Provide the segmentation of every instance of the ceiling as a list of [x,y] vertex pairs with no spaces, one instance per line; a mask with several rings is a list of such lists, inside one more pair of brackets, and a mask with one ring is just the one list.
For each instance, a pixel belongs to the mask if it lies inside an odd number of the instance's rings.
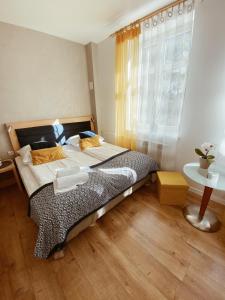
[[35,30],[73,41],[85,44],[92,42],[98,43],[120,28],[156,9],[172,1],[170,0],[0,0],[0,21]]

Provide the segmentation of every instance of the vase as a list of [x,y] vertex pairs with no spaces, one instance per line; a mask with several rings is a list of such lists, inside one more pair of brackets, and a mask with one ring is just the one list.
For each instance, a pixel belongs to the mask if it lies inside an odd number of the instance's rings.
[[211,162],[207,159],[202,157],[199,158],[200,168],[204,169],[208,169],[210,165]]

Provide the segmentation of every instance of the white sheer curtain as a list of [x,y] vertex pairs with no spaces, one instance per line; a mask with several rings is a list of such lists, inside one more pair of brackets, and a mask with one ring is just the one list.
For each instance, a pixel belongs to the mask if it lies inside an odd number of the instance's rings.
[[140,47],[140,63],[139,84],[137,140],[137,149],[149,154],[158,161],[162,169],[174,169],[176,160],[176,148],[179,135],[179,128],[185,89],[189,58],[191,47],[194,16],[194,1],[187,1],[144,22],[141,24]]

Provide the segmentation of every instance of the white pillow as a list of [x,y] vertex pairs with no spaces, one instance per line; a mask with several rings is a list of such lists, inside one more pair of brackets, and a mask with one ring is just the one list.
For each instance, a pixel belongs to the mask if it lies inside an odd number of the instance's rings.
[[21,157],[24,164],[27,164],[32,162],[31,151],[32,150],[30,145],[27,145],[23,147],[19,150],[17,152]]
[[79,147],[80,136],[79,135],[76,135],[72,136],[66,140],[66,144],[67,144],[71,145],[75,147]]
[[[66,140],[66,144],[72,145],[72,146],[80,148],[79,147],[80,136],[79,135],[75,135],[73,136],[72,136]],[[103,144],[104,140],[105,139],[101,136],[99,136],[99,140],[100,144]]]

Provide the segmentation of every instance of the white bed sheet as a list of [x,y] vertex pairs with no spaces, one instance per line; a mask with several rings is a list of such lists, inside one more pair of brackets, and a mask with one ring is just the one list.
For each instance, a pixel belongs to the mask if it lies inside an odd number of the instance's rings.
[[[65,159],[37,166],[27,165],[24,164],[20,156],[16,157],[16,163],[21,177],[26,190],[29,196],[36,190],[45,184],[53,181],[55,177],[56,172],[55,169],[60,168],[74,164],[81,166],[88,166],[100,163],[101,161],[86,154],[82,153],[79,149],[75,149],[72,145],[64,145],[63,148],[67,158]],[[34,169],[37,168],[37,171]],[[32,170],[33,167],[33,172]]]
[[101,161],[103,161],[109,158],[125,151],[128,150],[128,149],[117,146],[106,142],[104,142],[101,146],[97,147],[93,147],[85,149],[83,152],[84,153],[89,155],[100,160]]
[[20,156],[16,157],[16,162],[18,169],[26,190],[29,196],[40,187],[45,184],[53,181],[56,173],[56,169],[76,164],[81,167],[85,167],[97,164],[115,155],[125,151],[126,149],[107,143],[103,143],[103,145],[99,147],[95,147],[87,149],[82,153],[78,148],[75,148],[71,145],[67,145],[63,146],[64,151],[67,157],[66,159],[60,160],[53,162],[37,166],[27,165],[23,164],[22,160]]
[[47,163],[39,165],[28,164],[28,166],[38,183],[41,186],[47,183],[52,182],[53,182],[56,176],[57,170],[58,169],[63,168],[67,168],[75,166],[86,167],[100,163],[101,161],[96,158],[90,156],[80,151],[77,151],[74,147],[70,145],[65,145],[67,146],[63,146],[64,152],[67,158]]
[[29,197],[35,190],[36,190],[40,187],[38,183],[32,174],[28,166],[23,163],[21,157],[19,156],[18,155],[15,159],[18,170],[23,183]]

